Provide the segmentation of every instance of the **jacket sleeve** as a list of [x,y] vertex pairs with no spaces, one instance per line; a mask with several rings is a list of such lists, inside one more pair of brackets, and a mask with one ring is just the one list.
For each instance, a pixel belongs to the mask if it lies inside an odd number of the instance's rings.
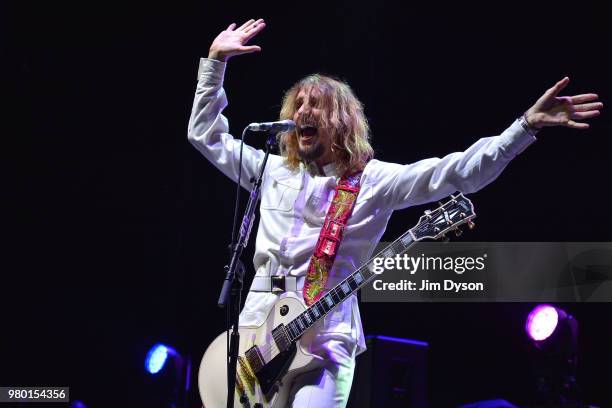
[[524,129],[516,120],[511,126],[498,136],[483,138],[479,140],[463,152],[452,153],[442,158],[433,158],[422,160],[412,164],[406,165],[378,162],[373,166],[372,177],[375,187],[375,194],[379,197],[385,197],[394,210],[438,200],[458,191],[465,193],[476,192],[497,178],[510,161],[536,140],[534,135]]
[[[196,149],[216,167],[235,182],[237,181],[240,149],[241,141],[233,138],[228,132],[228,122],[226,117],[222,115],[222,111],[227,105],[227,97],[222,87],[226,64],[212,59],[202,58],[199,66],[197,87],[188,127],[188,139]],[[249,190],[252,186],[249,180],[257,175],[259,168],[264,156],[264,152],[253,148],[245,144],[243,148],[241,185]]]

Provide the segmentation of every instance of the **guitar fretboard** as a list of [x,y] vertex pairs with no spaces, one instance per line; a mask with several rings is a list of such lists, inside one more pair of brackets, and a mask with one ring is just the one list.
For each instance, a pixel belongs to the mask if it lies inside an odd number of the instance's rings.
[[333,288],[328,291],[326,295],[322,297],[305,311],[287,324],[285,326],[288,337],[293,342],[300,338],[303,333],[315,323],[326,315],[348,297],[350,296],[375,277],[377,274],[373,272],[374,263],[374,259],[392,257],[400,255],[406,251],[415,243],[411,229],[402,236],[375,255],[369,261],[354,272]]

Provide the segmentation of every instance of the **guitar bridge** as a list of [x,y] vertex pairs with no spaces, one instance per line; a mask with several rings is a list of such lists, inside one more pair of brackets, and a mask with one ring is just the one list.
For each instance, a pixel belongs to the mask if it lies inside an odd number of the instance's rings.
[[253,390],[254,391],[256,379],[255,374],[252,370],[248,362],[245,358],[238,356],[239,370],[239,376],[243,385],[242,386],[244,389],[245,382],[252,394]]

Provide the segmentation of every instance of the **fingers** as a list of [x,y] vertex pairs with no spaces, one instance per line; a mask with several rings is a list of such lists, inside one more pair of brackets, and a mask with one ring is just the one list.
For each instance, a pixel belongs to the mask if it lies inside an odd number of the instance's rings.
[[575,112],[571,115],[572,119],[586,119],[594,117],[599,116],[600,112],[597,110],[592,110],[594,111],[580,112]]
[[243,30],[250,25],[255,21],[254,19],[250,19],[237,29],[239,30]]
[[227,28],[226,30],[229,31],[233,31],[236,26],[236,24],[235,23],[231,23]]
[[258,30],[260,31],[263,25],[265,28],[265,23],[263,19],[259,19],[256,21],[245,30],[248,33],[254,30]]
[[597,110],[603,108],[603,103],[599,102],[595,102],[597,103],[591,103],[574,105],[574,111],[579,112],[589,111],[593,110]]
[[547,90],[546,93],[549,96],[555,96],[559,94],[559,92],[565,88],[569,82],[569,79],[570,78],[566,77],[559,81],[552,87]]
[[569,120],[565,125],[568,127],[576,129],[587,129],[589,128],[589,124],[585,123],[581,123],[573,121],[574,120]]
[[574,104],[586,102],[593,101],[598,99],[598,95],[593,93],[587,93],[589,94],[584,94],[576,95],[571,97],[571,100]]
[[251,19],[240,27],[239,30],[247,33],[255,27],[256,27],[264,21],[263,19],[259,19],[257,20]]
[[248,53],[259,52],[261,51],[261,47],[259,46],[253,45],[251,46],[244,46],[240,48],[241,53]]
[[266,25],[262,20],[261,22],[257,24],[252,26],[246,34],[246,38],[245,41],[247,41],[254,37],[266,27]]
[[[599,116],[600,114],[599,109],[603,108],[603,103],[599,102],[590,103],[575,105],[573,107],[573,111],[571,115],[571,119],[587,119]],[[595,94],[585,94],[583,95],[579,95],[571,98],[573,101],[575,97],[576,98],[583,101],[592,100],[598,96]]]

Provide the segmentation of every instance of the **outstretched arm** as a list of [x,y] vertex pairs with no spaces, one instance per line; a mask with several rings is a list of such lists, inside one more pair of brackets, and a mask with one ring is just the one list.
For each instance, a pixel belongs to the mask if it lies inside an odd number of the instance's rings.
[[372,166],[372,179],[377,181],[376,188],[379,195],[390,197],[388,201],[395,210],[413,205],[434,201],[457,191],[468,193],[478,191],[498,177],[511,160],[535,140],[534,134],[544,126],[565,126],[578,129],[586,129],[590,125],[578,121],[598,116],[604,104],[595,101],[599,98],[593,93],[563,97],[557,96],[570,80],[566,77],[547,90],[524,115],[525,123],[521,123],[523,119],[517,120],[499,136],[481,139],[463,152],[452,153],[442,158],[427,159],[405,166],[379,162],[377,166]]
[[[234,139],[228,132],[229,128],[226,117],[221,114],[227,103],[225,92],[222,88],[226,62],[231,56],[258,51],[260,47],[244,45],[266,26],[263,20],[250,20],[237,29],[233,23],[217,36],[210,47],[209,58],[201,58],[198,76],[198,82],[188,129],[188,139],[208,160],[230,178],[236,182],[238,175],[240,141]],[[254,149],[245,144],[243,153],[241,185],[249,190],[250,186],[249,180],[257,175],[257,171],[264,155],[263,151]]]

